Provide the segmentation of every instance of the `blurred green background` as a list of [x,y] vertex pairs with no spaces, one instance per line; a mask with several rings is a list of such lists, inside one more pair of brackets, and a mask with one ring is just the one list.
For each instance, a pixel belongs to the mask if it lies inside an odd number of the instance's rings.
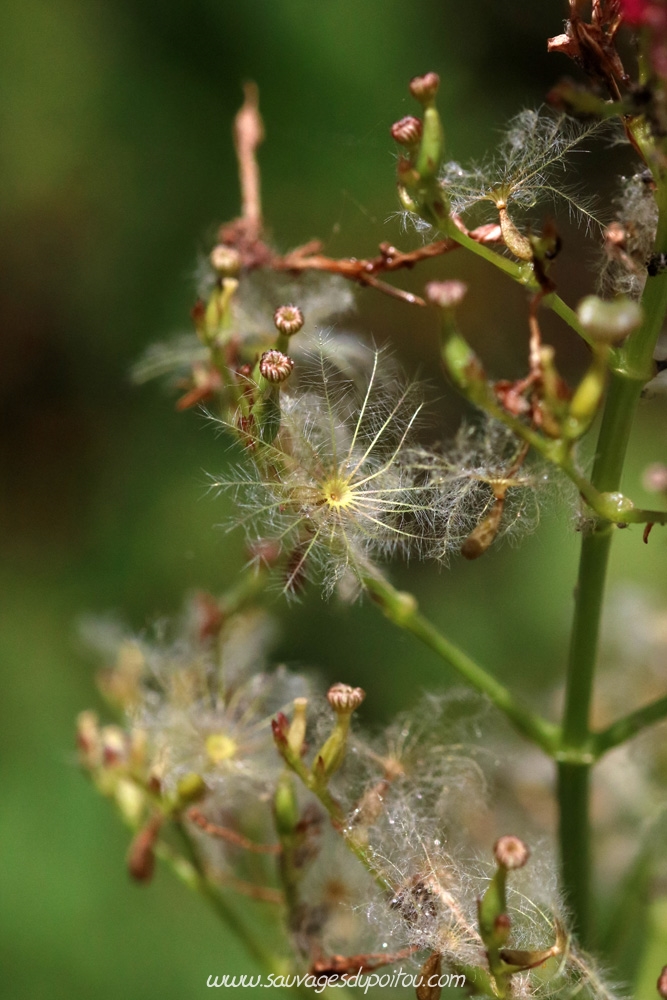
[[[209,973],[251,971],[251,962],[199,903],[161,872],[149,890],[130,885],[124,872],[127,833],[76,768],[72,733],[76,712],[96,704],[92,664],[77,642],[77,622],[83,614],[117,612],[135,629],[179,608],[183,592],[196,586],[221,591],[243,564],[241,540],[211,527],[225,519],[225,504],[205,494],[205,473],[222,471],[226,449],[196,412],[176,415],[171,397],[153,384],[139,391],[129,383],[128,369],[150,342],[188,327],[197,255],[208,251],[216,225],[238,213],[238,192],[230,129],[245,78],[258,81],[268,139],[261,151],[265,216],[282,249],[319,236],[333,255],[371,255],[382,239],[414,247],[419,237],[401,234],[396,219],[390,122],[415,109],[405,87],[411,76],[434,68],[443,78],[441,102],[450,153],[462,162],[481,155],[511,113],[540,103],[549,87],[570,66],[546,53],[544,39],[560,30],[565,4],[486,0],[268,0],[114,1],[4,0],[0,14],[1,259],[0,426],[2,565],[0,569],[2,686],[0,993],[16,1000],[200,997]],[[456,563],[449,572],[395,569],[396,580],[414,589],[433,618],[501,675],[536,696],[560,670],[566,642],[578,543],[567,516],[553,519],[518,552],[505,548],[472,565]],[[433,656],[394,632],[368,607],[345,609],[312,593],[301,606],[279,609],[285,622],[279,655],[294,664],[313,664],[327,680],[345,679],[368,688],[364,718],[379,721],[411,703],[420,689],[453,682]],[[524,295],[485,269],[454,255],[404,279],[416,289],[433,275],[466,275],[477,289],[464,317],[472,338],[498,376],[519,373],[526,339]],[[443,397],[442,434],[450,432],[463,409],[439,378],[432,319],[370,291],[360,291],[357,329],[394,344],[410,370],[421,369]],[[646,548],[628,531],[618,545],[613,571],[641,580],[658,576],[664,562],[664,539],[659,535]],[[663,406],[647,403],[632,458],[635,469],[660,455],[657,443],[666,431]],[[557,275],[570,302],[589,289],[590,246],[582,244]],[[609,151],[586,162],[592,184],[606,189],[627,154]],[[581,370],[584,353],[549,320],[545,323],[567,374]],[[579,247],[579,237],[567,231],[566,247]]]

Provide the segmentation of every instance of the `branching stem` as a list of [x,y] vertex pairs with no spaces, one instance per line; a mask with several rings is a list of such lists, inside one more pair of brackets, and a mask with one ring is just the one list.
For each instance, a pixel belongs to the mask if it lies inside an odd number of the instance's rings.
[[[652,372],[652,355],[667,309],[667,273],[648,279],[642,302],[644,323],[630,338],[620,353],[620,363],[612,375],[604,408],[591,482],[594,489],[608,494],[619,490],[628,441],[642,387]],[[566,751],[578,753],[591,746],[590,712],[597,655],[602,604],[613,531],[610,521],[601,521],[583,538],[575,598],[575,609],[566,683],[566,699],[563,724],[563,744]],[[584,945],[590,944],[591,935],[589,897],[590,848],[589,823],[589,771],[594,758],[573,765],[569,760],[559,764],[560,843],[564,889],[574,918],[576,932]],[[667,186],[663,184],[657,191],[659,214],[656,249],[662,252],[667,246]],[[628,721],[623,720],[593,740],[597,751],[617,741]],[[631,717],[630,731],[653,720],[649,707]]]
[[535,713],[520,701],[503,685],[469,656],[443,635],[418,611],[415,599],[410,595],[396,591],[384,578],[377,575],[368,575],[363,582],[386,616],[396,625],[420,639],[442,659],[456,670],[471,686],[488,697],[507,717],[522,734],[553,757],[558,752],[560,733],[559,728]]

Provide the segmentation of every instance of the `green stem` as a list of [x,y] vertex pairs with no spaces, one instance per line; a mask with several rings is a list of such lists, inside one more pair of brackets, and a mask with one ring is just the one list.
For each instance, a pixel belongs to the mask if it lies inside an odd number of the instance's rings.
[[626,715],[595,735],[594,740],[595,757],[601,756],[608,751],[632,738],[648,726],[667,718],[667,696],[664,696]]
[[[534,276],[532,264],[524,262],[518,263],[493,250],[486,245],[475,240],[452,224],[450,219],[447,215],[438,214],[437,219],[438,225],[447,235],[461,246],[490,263],[518,283],[533,290],[539,290],[539,285]],[[570,307],[555,293],[551,293],[542,300],[544,304],[563,320],[584,340],[590,345],[592,341],[582,327],[574,310]]]
[[474,688],[487,696],[508,718],[520,732],[550,755],[554,755],[560,739],[560,729],[541,717],[517,699],[510,691],[470,657],[442,634],[425,618],[419,613],[414,596],[396,591],[383,577],[369,574],[364,580],[365,585],[384,613],[394,624],[416,636],[452,667]]
[[[601,520],[582,542],[573,626],[567,672],[562,751],[558,776],[558,794],[560,813],[559,834],[564,891],[573,915],[575,930],[584,946],[590,941],[589,904],[590,839],[589,822],[589,771],[597,749],[590,730],[590,714],[604,589],[614,528],[608,520]],[[642,387],[652,372],[652,354],[667,308],[667,274],[648,279],[642,301],[644,320],[641,327],[618,353],[618,366],[612,374],[604,407],[591,483],[596,491],[611,493],[618,492],[632,425]],[[659,219],[656,248],[661,251],[667,244],[667,190],[658,191]],[[578,755],[579,764],[572,763]]]
[[355,836],[355,831],[348,826],[346,816],[340,805],[333,797],[326,786],[321,783],[307,766],[301,757],[288,747],[278,747],[287,765],[296,775],[307,789],[315,795],[326,811],[334,828],[341,833],[347,846],[371,875],[382,892],[394,894],[395,888],[376,866],[363,846]]
[[588,940],[589,930],[590,840],[588,803],[589,793],[590,766],[566,763],[561,761],[558,766],[559,837],[561,848],[561,876],[566,895],[566,901],[572,915],[573,929],[583,944]]
[[221,892],[207,877],[196,854],[187,834],[180,824],[175,825],[188,856],[182,856],[161,839],[155,846],[155,854],[168,865],[174,874],[192,890],[199,893],[211,907],[232,934],[240,940],[248,952],[262,969],[283,975],[287,971],[284,966],[276,957],[262,947],[257,938],[245,925],[238,912],[228,904]]

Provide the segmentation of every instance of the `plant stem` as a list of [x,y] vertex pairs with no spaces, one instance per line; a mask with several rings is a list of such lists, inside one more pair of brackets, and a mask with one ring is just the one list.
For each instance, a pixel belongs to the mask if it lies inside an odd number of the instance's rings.
[[[591,933],[589,907],[590,838],[589,821],[589,769],[595,758],[594,738],[590,731],[590,713],[604,589],[614,528],[609,521],[599,520],[594,529],[583,538],[575,598],[575,609],[567,674],[562,748],[558,776],[558,795],[560,814],[559,834],[563,883],[567,901],[572,911],[575,931],[584,946],[590,943]],[[612,373],[603,413],[591,482],[596,491],[618,492],[632,424],[642,387],[652,373],[652,354],[667,308],[667,275],[648,278],[642,301],[644,322],[619,353],[617,369]],[[661,251],[667,244],[667,192],[664,187],[658,191],[659,220],[655,247]],[[572,755],[579,756],[579,763],[574,763]]]
[[559,743],[560,729],[541,717],[517,699],[510,691],[470,657],[436,629],[434,625],[419,613],[416,601],[412,595],[398,592],[382,577],[369,574],[364,580],[365,585],[385,614],[394,624],[416,636],[452,667],[474,688],[487,696],[508,718],[523,735],[553,756]]
[[648,726],[662,720],[667,717],[667,696],[664,696],[632,712],[613,723],[604,730],[596,734],[594,738],[594,745],[596,757],[601,756],[608,751],[632,738]]
[[[437,221],[440,227],[449,237],[474,254],[490,263],[518,283],[530,289],[537,290],[539,286],[531,264],[524,262],[519,263],[475,240],[452,224],[449,216],[437,213]],[[544,297],[543,304],[562,319],[588,344],[592,343],[591,339],[582,327],[574,310],[570,307],[554,292]]]
[[174,874],[192,890],[199,893],[208,903],[232,934],[241,941],[248,952],[263,970],[284,973],[285,969],[274,956],[262,947],[257,938],[245,925],[238,912],[227,903],[222,894],[210,881],[203,871],[185,832],[179,828],[180,838],[190,857],[187,858],[177,852],[162,840],[158,841],[155,848],[157,856],[169,866]]

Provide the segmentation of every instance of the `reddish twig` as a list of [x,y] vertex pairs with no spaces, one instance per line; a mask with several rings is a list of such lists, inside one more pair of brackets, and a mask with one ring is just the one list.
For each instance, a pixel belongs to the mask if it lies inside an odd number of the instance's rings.
[[234,143],[238,162],[240,187],[242,200],[242,218],[248,238],[258,238],[262,229],[262,218],[259,168],[255,151],[264,139],[264,126],[259,111],[259,94],[257,85],[253,82],[247,82],[244,86],[244,103],[235,117],[233,131]]
[[413,945],[393,954],[377,953],[362,954],[350,956],[334,955],[314,961],[310,968],[311,974],[327,977],[339,976],[343,978],[359,972],[368,972],[381,967],[395,963],[409,957],[416,952],[420,950],[419,946]]
[[281,854],[282,848],[280,844],[271,845],[259,844],[228,828],[214,824],[207,819],[199,809],[192,807],[187,814],[188,818],[208,835],[225,841],[253,853],[276,855]]
[[281,906],[285,903],[284,895],[280,890],[268,887],[259,886],[238,878],[226,875],[220,878],[221,884],[239,893],[248,897],[259,901]]
[[[308,270],[317,270],[339,275],[362,285],[371,286],[384,293],[414,305],[425,306],[426,302],[419,296],[381,281],[376,275],[403,269],[410,269],[420,262],[458,249],[459,245],[455,240],[449,238],[431,243],[406,253],[386,242],[379,245],[380,253],[372,259],[346,258],[331,258],[321,253],[322,244],[315,240],[296,248],[285,255],[272,257],[268,264],[273,270],[299,273]],[[489,224],[466,233],[480,243],[498,242],[501,237],[499,225]]]

